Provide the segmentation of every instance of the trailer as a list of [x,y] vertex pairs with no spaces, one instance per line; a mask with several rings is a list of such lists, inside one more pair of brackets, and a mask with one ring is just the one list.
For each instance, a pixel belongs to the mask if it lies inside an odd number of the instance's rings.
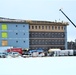
[[60,51],[54,51],[54,56],[74,56],[74,50],[62,50]]
[[8,51],[6,52],[17,52],[21,54],[22,54],[22,48],[11,48],[6,50]]

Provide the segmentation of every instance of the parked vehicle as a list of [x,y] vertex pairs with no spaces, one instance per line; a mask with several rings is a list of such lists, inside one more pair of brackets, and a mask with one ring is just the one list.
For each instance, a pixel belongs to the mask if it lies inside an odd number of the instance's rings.
[[62,50],[60,51],[56,51],[54,52],[54,56],[73,56],[74,54],[74,50]]
[[76,56],[76,50],[74,50],[73,53],[74,56]]
[[8,51],[6,52],[17,52],[21,54],[22,54],[22,48],[11,48],[6,50]]
[[47,56],[56,56],[56,54],[59,55],[55,52],[59,52],[62,51],[58,48],[52,48],[54,49],[49,49],[48,52]]
[[21,55],[20,54],[19,52],[9,52],[7,58],[9,56],[13,57],[17,57]]
[[44,56],[44,53],[43,49],[39,48],[34,50],[29,50],[28,53],[29,55],[35,57],[39,57]]
[[6,58],[8,54],[6,53],[8,52],[0,52],[0,58]]

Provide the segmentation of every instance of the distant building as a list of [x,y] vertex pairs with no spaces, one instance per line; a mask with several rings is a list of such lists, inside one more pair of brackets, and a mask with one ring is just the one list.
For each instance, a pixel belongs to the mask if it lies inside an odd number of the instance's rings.
[[29,30],[30,28],[29,35],[30,45],[30,49],[34,49],[41,48],[45,50],[47,50],[51,48],[58,48],[63,49],[67,49],[67,27],[68,23],[66,22],[58,22],[44,21],[27,21],[28,24],[29,22]]
[[75,42],[71,41],[66,43],[68,44],[67,45],[68,49],[71,49],[76,50],[76,40]]
[[25,48],[29,49],[29,24],[28,24],[24,21],[23,20],[19,20],[4,18],[0,18],[0,46],[5,47],[5,46],[9,46],[12,47],[10,46],[17,47]]

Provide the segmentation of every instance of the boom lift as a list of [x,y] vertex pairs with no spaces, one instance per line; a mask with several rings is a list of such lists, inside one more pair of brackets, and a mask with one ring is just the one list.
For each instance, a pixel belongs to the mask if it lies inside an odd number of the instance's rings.
[[76,28],[76,26],[69,18],[60,8],[59,11],[61,11],[68,20],[72,23],[75,28]]

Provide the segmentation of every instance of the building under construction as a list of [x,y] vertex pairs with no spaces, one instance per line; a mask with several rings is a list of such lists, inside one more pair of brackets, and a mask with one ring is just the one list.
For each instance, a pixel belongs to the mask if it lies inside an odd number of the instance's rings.
[[54,48],[67,49],[67,27],[68,23],[66,22],[58,22],[54,21],[56,22],[47,21],[43,21],[27,20],[12,19],[6,18],[0,18],[0,46],[8,46],[19,47],[27,49],[35,49],[42,48],[43,50],[47,50],[51,48]]
[[34,21],[30,20],[32,21],[27,21],[25,22],[29,23],[29,39],[30,43],[29,41],[30,46],[29,44],[30,48],[31,49],[35,49],[42,48],[43,50],[47,50],[51,48],[68,49],[67,48],[67,27],[68,23],[66,22],[58,22],[44,21]]

